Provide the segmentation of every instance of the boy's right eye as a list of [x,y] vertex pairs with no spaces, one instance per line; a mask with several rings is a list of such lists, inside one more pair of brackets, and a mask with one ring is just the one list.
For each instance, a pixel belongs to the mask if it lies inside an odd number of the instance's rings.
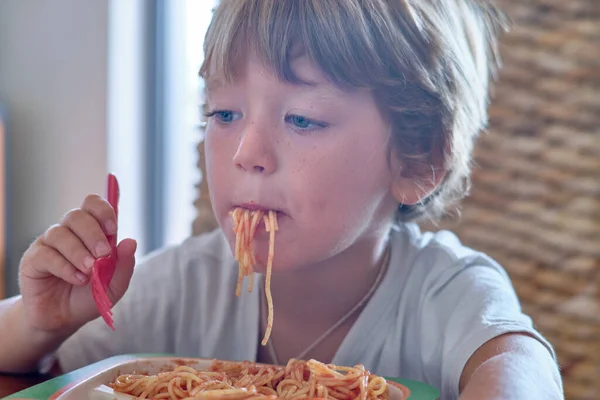
[[240,118],[242,114],[229,110],[216,110],[205,113],[205,118],[211,118],[213,117],[217,119],[217,122],[224,124],[228,124]]

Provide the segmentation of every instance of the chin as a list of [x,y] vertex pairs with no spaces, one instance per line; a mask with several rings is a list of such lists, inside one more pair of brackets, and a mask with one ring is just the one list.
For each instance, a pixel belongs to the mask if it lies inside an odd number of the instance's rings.
[[[283,272],[296,270],[301,268],[297,262],[297,260],[282,258],[283,254],[280,253],[278,258],[277,248],[275,248],[275,256],[273,262],[272,270],[274,273],[279,272]],[[254,271],[258,273],[265,274],[267,269],[267,260],[268,252],[266,251],[256,252],[256,264],[254,267]]]

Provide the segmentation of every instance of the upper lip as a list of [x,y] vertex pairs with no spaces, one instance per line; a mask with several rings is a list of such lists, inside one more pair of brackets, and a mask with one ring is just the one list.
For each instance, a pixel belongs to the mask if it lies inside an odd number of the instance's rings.
[[264,211],[262,212],[274,211],[278,213],[279,214],[288,214],[287,211],[279,208],[269,206],[254,202],[248,202],[244,203],[234,204],[233,208],[242,208],[247,209],[253,211]]

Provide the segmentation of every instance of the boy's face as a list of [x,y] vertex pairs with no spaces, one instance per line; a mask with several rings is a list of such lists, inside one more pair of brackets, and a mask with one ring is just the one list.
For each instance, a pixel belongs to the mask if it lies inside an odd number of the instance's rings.
[[[206,165],[211,199],[216,216],[231,246],[235,247],[235,237],[229,212],[236,207],[256,207],[278,211],[279,229],[275,236],[274,270],[297,268],[318,263],[367,239],[372,239],[388,229],[397,204],[390,191],[392,180],[387,161],[388,149],[387,137],[389,129],[369,92],[365,90],[343,91],[328,82],[316,67],[302,56],[291,65],[298,78],[312,85],[284,83],[254,58],[249,58],[235,82],[226,84],[208,80],[208,108],[210,115],[206,132]],[[254,245],[259,271],[266,264],[268,249],[268,236],[262,224],[255,237]]]

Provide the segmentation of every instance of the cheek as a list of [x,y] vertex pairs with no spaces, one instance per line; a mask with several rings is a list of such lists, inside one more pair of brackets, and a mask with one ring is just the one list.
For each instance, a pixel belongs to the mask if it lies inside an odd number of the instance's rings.
[[206,176],[201,178],[206,180],[211,202],[214,211],[218,219],[222,219],[222,214],[228,210],[222,210],[223,204],[222,198],[226,195],[227,185],[222,184],[227,181],[227,152],[225,147],[223,141],[216,138],[208,132],[207,132],[204,144],[204,154],[199,155],[205,159],[205,168]]
[[223,157],[224,149],[224,141],[211,132],[210,127],[206,133],[204,143],[204,154],[200,155],[204,157],[206,166],[207,174],[211,175],[219,171],[219,167],[216,162]]
[[300,202],[299,206],[318,218],[314,223],[327,222],[338,225],[346,225],[351,222],[360,224],[361,217],[368,215],[381,204],[382,199],[389,189],[391,181],[385,157],[385,153],[371,143],[364,143],[360,141],[344,141],[328,148],[318,149],[296,169],[297,178],[292,178],[295,188],[295,197]]

